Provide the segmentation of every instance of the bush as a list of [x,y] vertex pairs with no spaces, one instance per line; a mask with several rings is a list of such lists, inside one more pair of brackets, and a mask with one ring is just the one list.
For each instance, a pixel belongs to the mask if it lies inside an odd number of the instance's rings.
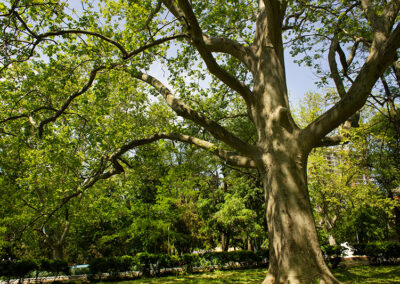
[[238,251],[222,252],[208,252],[203,254],[202,257],[203,258],[211,263],[211,265],[215,265],[221,268],[228,265],[228,268],[234,267],[238,265],[241,267],[248,267],[261,264],[265,255],[268,255],[268,251],[264,250],[260,252],[260,255],[251,251],[243,250]]
[[6,277],[8,279],[15,277],[21,279],[25,278],[25,276],[38,269],[38,266],[36,262],[32,260],[21,260],[15,261],[8,260],[4,261],[0,261],[0,276]]
[[13,268],[14,276],[18,277],[20,279],[26,278],[24,277],[29,274],[38,268],[36,263],[32,260],[19,260],[14,263]]
[[342,259],[341,255],[342,255],[344,248],[339,245],[334,246],[330,245],[325,245],[321,247],[322,252],[324,256],[325,261],[334,269],[335,268],[338,266]]
[[12,277],[13,275],[13,262],[9,260],[2,260],[4,261],[0,261],[0,276],[8,278],[8,279]]
[[150,276],[151,274],[152,263],[156,263],[157,262],[157,258],[156,255],[145,252],[140,252],[142,253],[138,253],[135,257],[135,260],[137,269],[145,276]]
[[107,262],[105,258],[93,258],[89,263],[89,268],[90,274],[94,274],[92,275],[98,274],[100,277],[102,273],[107,271],[108,270],[108,266]]
[[176,255],[168,255],[168,260],[167,267],[172,268],[181,266],[180,265],[181,260],[180,256]]
[[65,260],[59,259],[52,260],[50,259],[39,259],[34,261],[37,263],[38,270],[42,272],[45,271],[49,272],[56,276],[60,275],[62,273],[66,275],[70,275],[70,270],[68,264]]
[[199,255],[186,253],[188,254],[184,254],[181,256],[181,260],[180,265],[183,271],[187,273],[191,273],[193,272],[193,268],[196,262],[200,262],[200,258]]
[[269,256],[269,250],[267,249],[261,249],[256,252],[257,258],[257,265],[260,266],[264,264],[268,264]]
[[398,258],[400,258],[400,242],[384,241],[382,242],[374,242],[362,244],[357,244],[353,246],[355,249],[356,254],[361,255],[365,255],[369,257],[369,261],[371,265],[387,264],[395,264],[399,262]]
[[123,256],[121,257],[114,257],[100,258],[92,259],[89,264],[89,270],[91,274],[97,274],[101,278],[101,273],[109,273],[111,278],[118,278],[120,272],[125,272],[130,271],[135,264],[135,259],[130,256]]

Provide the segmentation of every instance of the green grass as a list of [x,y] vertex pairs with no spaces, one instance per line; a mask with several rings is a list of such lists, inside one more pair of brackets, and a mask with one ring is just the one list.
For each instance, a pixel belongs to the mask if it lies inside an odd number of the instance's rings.
[[[249,270],[218,271],[207,273],[188,275],[170,276],[155,278],[141,279],[122,282],[117,283],[150,283],[154,284],[159,283],[176,283],[180,284],[193,283],[205,284],[210,283],[256,283],[260,284],[265,277],[267,270],[265,269],[247,269]],[[361,266],[357,267],[340,268],[333,271],[335,276],[344,283],[400,283],[400,266],[382,266],[378,267],[368,266]]]
[[345,283],[400,283],[400,266],[358,266],[360,267],[342,268],[334,270],[334,275],[340,280]]

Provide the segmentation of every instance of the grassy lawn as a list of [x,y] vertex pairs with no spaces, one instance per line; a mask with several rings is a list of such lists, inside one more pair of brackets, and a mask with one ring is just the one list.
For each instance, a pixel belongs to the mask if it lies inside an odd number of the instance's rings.
[[[118,283],[150,283],[154,284],[159,283],[180,283],[184,284],[189,283],[197,283],[201,284],[214,283],[261,283],[266,274],[266,269],[250,269],[248,270],[218,271],[207,273],[188,275],[170,276],[166,277],[142,279],[120,282]],[[364,266],[358,266],[360,267],[341,268],[334,270],[334,275],[344,283],[400,283],[400,266],[382,266],[378,267]]]

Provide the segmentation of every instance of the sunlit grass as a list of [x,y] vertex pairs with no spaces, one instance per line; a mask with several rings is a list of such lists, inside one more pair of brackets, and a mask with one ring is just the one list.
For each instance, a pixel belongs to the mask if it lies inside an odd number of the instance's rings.
[[400,283],[400,266],[380,266],[376,267],[372,266],[358,266],[360,267],[342,268],[337,269],[333,272],[337,278],[345,283]]
[[[195,283],[203,284],[212,283],[261,283],[265,277],[267,270],[265,269],[250,269],[246,270],[220,271],[187,275],[169,276],[154,278],[143,278],[135,280],[126,281],[117,283],[150,283],[154,284],[159,283],[180,283],[178,284]],[[360,267],[339,268],[333,271],[335,276],[344,283],[400,283],[400,266],[381,266],[377,267],[371,266],[358,266]]]

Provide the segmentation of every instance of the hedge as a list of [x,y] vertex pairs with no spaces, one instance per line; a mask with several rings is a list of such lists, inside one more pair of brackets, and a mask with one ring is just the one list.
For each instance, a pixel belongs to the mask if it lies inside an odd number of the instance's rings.
[[20,279],[22,279],[36,270],[36,278],[40,272],[47,272],[52,273],[57,277],[60,273],[69,274],[69,267],[66,261],[57,259],[56,260],[44,259],[30,259],[26,260],[6,260],[0,261],[0,276],[10,279],[14,277]]
[[210,262],[212,266],[217,266],[221,268],[227,266],[228,268],[237,267],[237,266],[242,267],[260,266],[263,263],[267,261],[269,252],[266,250],[261,250],[256,253],[251,251],[243,250],[238,251],[220,252],[208,252],[199,256],[206,261]]
[[342,258],[341,256],[344,250],[344,249],[342,246],[338,245],[334,246],[330,245],[323,245],[321,248],[321,250],[323,254],[325,260],[332,269],[336,268],[339,264],[341,262]]
[[365,255],[369,257],[369,261],[371,265],[389,264],[394,264],[399,262],[400,254],[400,242],[386,241],[380,242],[373,242],[361,244],[357,244],[353,245],[355,250],[355,254],[360,255]]
[[89,272],[92,274],[96,274],[100,276],[101,279],[101,273],[109,273],[111,278],[115,278],[118,277],[119,273],[124,272],[130,271],[135,264],[134,258],[130,256],[123,256],[121,257],[117,257],[97,258],[93,259],[89,264]]
[[91,274],[96,274],[101,276],[101,273],[110,273],[110,277],[117,277],[119,273],[134,270],[141,272],[143,276],[157,275],[161,274],[161,271],[168,268],[180,267],[185,272],[192,273],[195,267],[201,267],[206,270],[217,267],[221,269],[225,267],[231,268],[236,266],[243,267],[258,266],[266,262],[268,255],[268,250],[261,250],[256,253],[248,251],[214,252],[209,252],[202,254],[187,254],[179,255],[155,254],[144,252],[139,253],[134,257],[129,256],[92,259],[89,264],[89,270]]

